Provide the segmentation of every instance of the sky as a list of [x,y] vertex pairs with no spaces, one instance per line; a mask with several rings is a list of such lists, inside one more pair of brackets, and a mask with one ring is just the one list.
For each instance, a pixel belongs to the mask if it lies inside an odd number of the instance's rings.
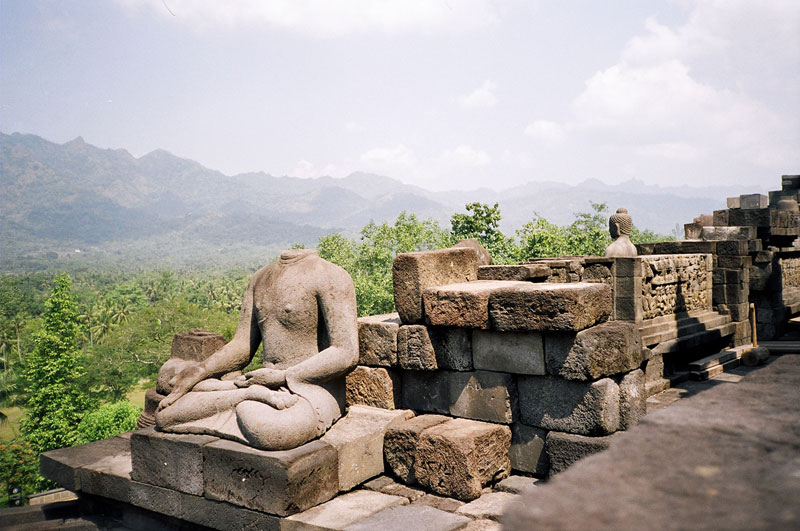
[[300,177],[345,176],[355,171],[373,172],[432,190],[506,189],[532,181],[552,180],[574,185],[592,177],[613,185],[633,179],[656,185],[747,185],[778,189],[781,174],[800,174],[800,3],[796,0],[582,0],[72,0],[0,0],[0,129],[5,133],[32,133],[61,144],[79,136],[102,148],[125,148],[137,157],[159,148],[230,175],[254,171]]

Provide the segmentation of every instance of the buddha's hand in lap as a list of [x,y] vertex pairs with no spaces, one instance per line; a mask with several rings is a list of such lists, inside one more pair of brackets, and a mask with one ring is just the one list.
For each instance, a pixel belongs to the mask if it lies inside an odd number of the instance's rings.
[[187,366],[172,378],[169,383],[172,387],[172,392],[159,403],[157,411],[160,411],[169,406],[186,394],[198,383],[206,378],[207,374],[204,368],[199,364],[193,364]]
[[238,387],[248,387],[252,385],[261,385],[272,389],[276,389],[286,385],[286,371],[282,370],[267,368],[261,368],[247,373],[237,378],[234,382]]
[[270,389],[261,385],[251,385],[247,387],[247,399],[265,403],[278,410],[282,410],[292,406],[298,401],[298,396],[285,389],[278,390],[278,391]]

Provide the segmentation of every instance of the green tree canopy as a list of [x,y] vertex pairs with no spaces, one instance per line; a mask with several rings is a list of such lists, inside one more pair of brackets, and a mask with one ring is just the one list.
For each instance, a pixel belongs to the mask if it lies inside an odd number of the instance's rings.
[[90,403],[84,384],[85,373],[80,363],[80,352],[78,348],[79,326],[75,298],[72,292],[70,278],[66,273],[56,277],[52,293],[45,303],[44,321],[42,327],[34,336],[34,345],[24,377],[28,394],[27,415],[21,425],[23,435],[37,452],[69,446],[75,443],[77,434],[76,428]]
[[500,231],[499,226],[501,218],[498,202],[491,206],[483,203],[475,202],[466,204],[465,208],[469,214],[459,213],[453,214],[451,218],[451,233],[454,241],[469,238],[476,238],[489,253],[494,263],[505,264],[519,262],[519,250],[512,238],[507,237]]

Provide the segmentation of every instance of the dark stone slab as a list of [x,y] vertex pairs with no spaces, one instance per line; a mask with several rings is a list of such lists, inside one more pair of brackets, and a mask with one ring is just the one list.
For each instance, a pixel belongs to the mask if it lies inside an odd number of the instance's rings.
[[509,510],[502,521],[509,530],[550,529],[793,529],[800,527],[800,481],[797,476],[798,450],[800,446],[800,416],[796,407],[800,400],[800,356],[786,355],[754,371],[735,384],[716,385],[670,406],[648,414],[634,430],[619,434],[607,451],[579,463],[523,497],[520,505]]
[[130,485],[130,503],[135,506],[154,512],[171,517],[180,518],[182,514],[182,493],[173,489],[160,487],[153,485],[132,481]]
[[79,470],[81,490],[83,492],[105,497],[124,502],[130,502],[131,464],[130,446],[116,453],[99,456],[98,461],[84,466]]
[[128,451],[130,447],[129,440],[123,437],[115,437],[83,445],[49,451],[40,455],[40,472],[44,477],[53,481],[66,489],[75,491],[81,490],[80,469],[85,466],[96,462],[108,455],[114,455]]
[[511,445],[509,453],[512,469],[541,476],[548,474],[549,464],[545,446],[547,431],[540,428],[528,426],[518,422],[511,425],[512,434]]
[[566,334],[549,335],[545,336],[545,345],[547,372],[552,375],[574,380],[594,380],[602,377],[625,372],[638,368],[642,362],[642,352],[639,331],[633,323],[621,321],[609,321],[578,332],[574,337]]
[[414,470],[416,451],[421,433],[428,428],[450,420],[450,418],[442,415],[421,415],[411,419],[389,426],[384,436],[383,455],[393,474],[405,484],[416,484],[416,476]]
[[444,327],[428,326],[428,332],[434,351],[438,368],[460,371],[469,371],[473,369],[472,337],[471,331],[467,329],[454,327]]
[[157,431],[153,428],[137,431],[132,434],[130,441],[132,468],[131,478],[135,481],[172,489],[199,496],[203,494],[203,446],[220,439],[215,437],[204,435],[166,433]]
[[397,338],[400,322],[398,313],[362,317],[358,319],[359,351],[359,365],[392,367],[397,365]]
[[520,414],[523,423],[545,429],[592,436],[614,433],[619,427],[619,386],[608,377],[595,382],[572,381],[552,377],[520,376],[517,382],[519,394]]
[[553,431],[548,433],[546,443],[546,450],[550,464],[549,475],[554,475],[564,471],[576,462],[584,458],[608,449],[612,439],[617,434],[601,437],[590,437],[567,433]]
[[338,491],[338,468],[337,451],[332,445],[317,440],[288,451],[262,451],[231,441],[219,440],[203,446],[205,497],[234,504],[280,516],[290,515],[331,499]]
[[181,501],[181,519],[186,522],[208,527],[213,529],[228,530],[257,531],[279,531],[281,527],[281,518],[259,512],[246,509],[242,507],[223,502],[211,500],[201,497],[186,494],[182,494]]

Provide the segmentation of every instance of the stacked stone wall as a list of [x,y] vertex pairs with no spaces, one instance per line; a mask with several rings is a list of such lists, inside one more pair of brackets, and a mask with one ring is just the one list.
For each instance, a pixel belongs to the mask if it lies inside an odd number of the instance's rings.
[[710,275],[712,267],[712,257],[708,255],[656,255],[642,257],[642,310],[644,319],[650,319],[661,316],[700,309],[710,309],[712,301],[712,287]]

